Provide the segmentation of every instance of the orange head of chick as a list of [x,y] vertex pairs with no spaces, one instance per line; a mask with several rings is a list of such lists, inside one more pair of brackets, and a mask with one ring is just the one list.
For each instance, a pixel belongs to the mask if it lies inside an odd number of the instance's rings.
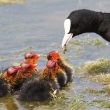
[[46,68],[44,70],[44,74],[43,72],[44,76],[45,77],[48,79],[53,79],[54,80],[55,79],[59,69],[60,68],[58,64],[57,65],[57,60],[60,59],[60,56],[57,51],[52,51],[50,52],[49,52],[47,56],[47,60],[48,60],[46,64]]
[[24,58],[25,56],[25,61],[29,63],[35,64],[40,56],[38,53],[34,52],[27,52],[26,54],[25,52]]
[[7,75],[15,76],[18,71],[20,68],[20,66],[11,66],[13,67],[9,67],[7,70]]
[[56,51],[52,51],[48,53],[47,58],[48,60],[55,61],[61,58],[60,57],[60,56],[58,52]]
[[32,75],[34,70],[36,69],[36,65],[32,63],[30,63],[23,61],[25,62],[21,63],[20,67],[21,65],[21,68],[16,77],[19,78],[23,78],[27,79]]
[[53,68],[58,67],[58,64],[57,63],[60,58],[60,56],[58,52],[56,51],[52,51],[48,53],[47,58],[48,60],[46,66],[49,68]]
[[24,63],[21,63],[21,67],[23,71],[29,71],[30,69],[30,71],[34,69],[36,66],[35,64],[26,62],[22,62]]
[[14,80],[18,71],[20,70],[20,66],[14,66],[10,67],[0,76],[7,81],[9,83],[13,83]]

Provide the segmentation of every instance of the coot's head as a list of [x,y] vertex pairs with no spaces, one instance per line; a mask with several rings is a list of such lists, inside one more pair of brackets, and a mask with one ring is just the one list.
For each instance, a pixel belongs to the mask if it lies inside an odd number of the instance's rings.
[[70,14],[64,22],[64,28],[65,32],[64,37],[62,43],[62,48],[67,45],[70,40],[77,35],[87,32],[94,32],[97,27],[97,15],[95,11],[88,10],[84,9],[80,10],[73,11],[71,14],[70,12]]

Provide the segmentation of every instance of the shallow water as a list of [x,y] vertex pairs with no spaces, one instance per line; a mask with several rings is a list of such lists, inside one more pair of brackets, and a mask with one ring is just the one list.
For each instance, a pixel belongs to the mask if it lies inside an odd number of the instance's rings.
[[[70,12],[74,10],[83,8],[92,9],[98,11],[110,12],[110,1],[108,0],[53,0],[27,0],[23,3],[11,4],[0,4],[0,42],[1,40],[0,47],[0,69],[6,68],[7,67],[13,64],[21,62],[23,58],[23,54],[31,49],[43,55],[46,55],[49,51],[54,50],[59,50],[60,53],[67,59],[70,64],[75,66],[79,66],[90,60],[94,60],[101,57],[106,58],[110,58],[110,54],[109,47],[110,49],[110,44],[97,35],[93,33],[89,34],[88,33],[80,35],[73,39],[68,47],[68,50],[66,54],[62,54],[61,47],[61,41],[63,37],[64,32],[63,27],[63,22]],[[86,107],[80,110],[86,109],[84,110],[109,110],[106,108],[99,108],[98,109],[97,104],[93,104],[92,106],[88,105],[88,101],[99,98],[110,100],[110,98],[108,97],[103,96],[103,94],[96,96],[92,94],[86,94],[82,91],[89,87],[92,88],[101,89],[102,85],[97,84],[86,79],[76,74],[74,77],[74,79],[73,83],[69,85],[69,87],[65,88],[67,89],[60,92],[65,95],[64,96],[64,97],[60,99],[55,99],[54,101],[42,103],[36,102],[28,103],[20,102],[14,97],[10,97],[4,98],[0,100],[0,110],[5,110],[3,109],[12,110],[24,110],[28,109],[33,110],[31,109],[38,110],[60,110],[65,109],[63,110],[68,110],[70,105],[66,103],[71,103],[78,100],[79,102],[77,103],[84,103]],[[39,61],[38,66],[40,67],[45,64],[45,59],[41,58]],[[97,38],[100,42],[101,40],[101,45],[97,46],[92,40],[96,40]],[[80,44],[79,45],[75,45],[73,41],[76,40],[80,40]],[[76,95],[76,99],[72,98]],[[75,109],[77,110],[77,108],[73,108]]]

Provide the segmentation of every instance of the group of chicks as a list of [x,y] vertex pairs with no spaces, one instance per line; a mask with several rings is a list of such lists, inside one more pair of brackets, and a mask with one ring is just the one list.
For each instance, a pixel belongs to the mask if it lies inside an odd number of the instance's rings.
[[69,82],[71,82],[73,78],[73,69],[61,58],[60,54],[56,51],[52,51],[48,53],[47,57],[47,61],[44,67],[40,69],[37,68],[37,62],[40,56],[38,53],[34,52],[29,52],[25,53],[24,58],[24,60],[20,65],[16,66],[12,66],[2,72],[0,76],[0,97],[5,96],[10,93],[15,93],[17,90],[18,94],[18,98],[21,100],[27,101],[28,100],[44,100],[48,99],[52,97],[63,87]]

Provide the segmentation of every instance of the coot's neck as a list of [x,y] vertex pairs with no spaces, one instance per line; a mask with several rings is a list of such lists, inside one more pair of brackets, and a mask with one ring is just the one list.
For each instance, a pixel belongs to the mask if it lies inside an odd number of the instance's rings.
[[104,34],[105,30],[104,32],[102,28],[102,23],[104,19],[104,15],[105,13],[100,12],[91,13],[93,14],[92,18],[92,22],[91,20],[90,24],[88,24],[88,26],[86,30],[86,32],[94,32],[98,34],[103,38],[106,39],[105,32]]
[[93,15],[93,19],[89,28],[88,29],[89,31],[87,32],[91,31],[89,32],[94,32],[98,34],[101,34],[99,30],[99,28],[103,20],[104,14],[100,12],[95,12]]
[[100,30],[99,32],[99,28],[103,20],[104,14],[100,12],[97,12],[93,11],[89,13],[86,18],[86,22],[85,20],[82,26],[81,24],[82,27],[80,28],[79,26],[79,28],[76,32],[76,34],[74,31],[74,36],[84,33],[90,32],[94,32],[101,35],[102,37]]
[[110,43],[110,38],[109,29],[108,31],[110,24],[110,13],[98,13],[99,19],[100,21],[99,26],[96,33],[98,34],[107,41],[109,41]]
[[97,27],[95,32],[103,37],[103,34],[100,29],[102,23],[104,18],[104,13],[100,12],[97,12],[97,21],[96,19],[97,23]]

